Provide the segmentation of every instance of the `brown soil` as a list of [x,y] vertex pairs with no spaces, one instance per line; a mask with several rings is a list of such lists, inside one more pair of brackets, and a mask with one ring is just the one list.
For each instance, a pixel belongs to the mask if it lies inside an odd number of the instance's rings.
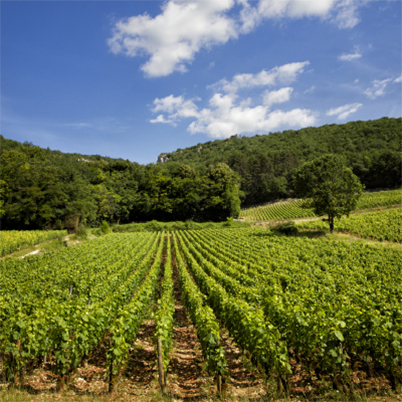
[[145,321],[142,326],[134,343],[132,348],[130,348],[129,357],[124,371],[122,377],[115,387],[117,392],[131,395],[144,396],[153,393],[157,390],[157,360],[153,338],[155,327],[155,321]]
[[224,350],[227,363],[227,369],[229,373],[227,390],[228,397],[235,398],[243,398],[251,401],[254,400],[261,400],[267,393],[266,382],[263,375],[255,368],[228,334],[226,330],[221,331],[221,339]]
[[194,325],[192,325],[185,309],[181,302],[181,294],[178,283],[178,275],[174,260],[175,301],[175,309],[174,316],[175,324],[173,330],[173,346],[167,379],[166,393],[185,400],[202,397],[213,394],[214,392],[212,383],[213,379],[203,368],[203,359],[200,345]]
[[[173,253],[173,259],[176,305],[175,313],[174,342],[181,347],[172,354],[170,364],[172,376],[167,379],[171,384],[172,394],[183,399],[202,397],[217,397],[217,387],[216,380],[202,369],[203,359],[201,353],[201,346],[198,340],[195,327],[191,325],[189,318],[180,300],[181,294],[178,282],[178,275],[175,258]],[[224,328],[221,332],[221,340],[227,363],[228,377],[224,379],[227,397],[238,399],[259,400],[266,395],[266,389],[264,377],[250,362],[243,354],[241,349],[237,345]]]

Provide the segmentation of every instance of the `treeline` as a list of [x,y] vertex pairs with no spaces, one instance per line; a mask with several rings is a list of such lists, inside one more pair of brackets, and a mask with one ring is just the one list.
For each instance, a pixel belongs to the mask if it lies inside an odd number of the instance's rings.
[[28,143],[21,144],[1,137],[1,202],[0,207],[2,230],[20,229],[59,229],[66,228],[71,231],[77,230],[80,222],[90,226],[97,226],[103,221],[114,223],[140,222],[152,220],[167,221],[184,221],[190,219],[196,221],[221,221],[230,216],[237,216],[240,210],[240,201],[239,178],[225,165],[219,163],[209,167],[204,174],[196,173],[193,168],[186,165],[174,166],[167,168],[159,164],[151,164],[144,166],[125,160],[75,154],[66,154],[56,151],[46,150]]
[[327,153],[342,155],[346,163],[360,179],[367,188],[393,188],[401,185],[401,119],[384,118],[379,120],[318,127],[261,136],[245,137],[234,136],[227,140],[209,142],[165,155],[169,159],[167,163],[143,165],[123,159],[114,159],[97,155],[67,154],[37,147],[30,143],[21,143],[0,137],[1,167],[0,189],[1,193],[0,210],[2,229],[63,229],[76,230],[80,222],[94,227],[105,221],[113,223],[143,222],[152,220],[165,221],[222,221],[229,217],[238,217],[241,201],[244,206],[293,196],[293,174],[300,165]]
[[160,157],[169,160],[163,165],[188,164],[201,173],[212,163],[222,162],[226,164],[241,177],[241,188],[244,192],[243,206],[251,205],[282,198],[291,197],[293,193],[292,178],[294,170],[305,162],[313,160],[325,154],[331,153],[343,156],[346,165],[352,169],[367,189],[378,188],[395,188],[401,185],[401,118],[384,118],[373,121],[358,121],[340,125],[335,124],[308,128],[247,137],[233,136],[226,140],[218,140],[160,155]]

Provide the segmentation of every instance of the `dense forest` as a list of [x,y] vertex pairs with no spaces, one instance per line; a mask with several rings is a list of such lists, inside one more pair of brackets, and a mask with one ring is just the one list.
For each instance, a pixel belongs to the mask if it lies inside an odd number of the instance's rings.
[[293,191],[292,178],[295,168],[324,154],[331,153],[343,156],[346,165],[350,167],[367,189],[380,188],[393,188],[401,185],[401,140],[402,118],[384,118],[377,120],[352,122],[341,125],[336,124],[272,133],[268,135],[256,135],[252,137],[243,137],[235,135],[226,140],[216,140],[173,152],[159,155],[159,159],[167,164],[188,164],[198,172],[204,172],[210,164],[220,162],[226,164],[241,177],[241,188],[246,194],[242,201],[244,206],[292,196]]
[[191,219],[197,221],[223,221],[229,216],[235,216],[240,212],[239,179],[227,165],[218,163],[213,165],[202,175],[196,173],[190,166],[182,165],[167,168],[159,164],[151,164],[144,166],[126,160],[76,154],[68,154],[38,147],[28,143],[21,144],[1,137],[1,188],[1,201],[0,208],[2,229],[52,229],[66,228],[72,231],[77,230],[79,222],[92,226],[98,226],[103,220],[114,223],[123,223],[156,219],[162,221]]
[[240,203],[247,205],[293,196],[292,178],[296,168],[305,162],[327,153],[342,155],[346,163],[360,179],[367,188],[391,188],[399,186],[401,181],[401,119],[384,118],[374,121],[356,122],[249,137],[234,136],[226,140],[219,140],[161,155],[158,159],[164,162],[144,166],[134,162],[95,155],[68,154],[38,147],[26,142],[22,144],[0,136],[1,163],[0,194],[1,229],[52,229],[65,228],[75,231],[80,223],[96,227],[103,220],[113,223],[139,222],[155,219],[163,221],[177,220],[220,221],[239,215]]

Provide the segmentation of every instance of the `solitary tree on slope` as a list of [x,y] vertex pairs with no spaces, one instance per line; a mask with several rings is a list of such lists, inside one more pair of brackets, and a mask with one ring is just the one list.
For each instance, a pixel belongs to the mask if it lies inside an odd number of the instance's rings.
[[332,234],[334,227],[334,218],[339,218],[343,215],[349,216],[350,212],[356,208],[358,200],[362,193],[364,188],[355,174],[348,168],[343,163],[342,159],[338,156],[329,154],[304,164],[295,172],[294,179],[296,195],[301,198],[306,198],[302,206],[306,208],[312,208],[317,216],[328,215],[328,222]]

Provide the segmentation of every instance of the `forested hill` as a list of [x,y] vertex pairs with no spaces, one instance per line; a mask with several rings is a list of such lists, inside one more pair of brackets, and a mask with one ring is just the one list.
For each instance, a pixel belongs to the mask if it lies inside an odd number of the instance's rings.
[[401,136],[402,118],[385,118],[369,121],[358,121],[340,125],[336,124],[307,128],[295,131],[291,130],[250,137],[233,136],[228,139],[212,141],[191,147],[160,155],[159,160],[167,161],[164,165],[175,164],[187,164],[199,171],[205,170],[209,165],[219,162],[225,163],[241,176],[241,188],[246,193],[242,204],[247,205],[290,196],[291,192],[291,175],[293,170],[305,162],[316,158],[326,153],[333,153],[344,156],[346,163],[360,179],[367,188],[392,188],[401,185]]
[[191,219],[197,221],[220,221],[239,214],[241,200],[244,206],[293,196],[292,178],[295,169],[305,162],[327,153],[340,154],[367,188],[393,188],[401,185],[401,119],[384,118],[379,120],[326,126],[253,137],[232,137],[226,140],[210,142],[165,155],[169,162],[143,165],[125,160],[92,155],[68,154],[38,147],[30,143],[19,143],[0,136],[0,207],[1,229],[77,229],[79,222],[96,227],[102,220],[122,223],[155,219],[165,221]]
[[197,221],[221,221],[230,216],[237,216],[240,210],[239,185],[237,176],[225,164],[216,164],[203,173],[197,173],[190,166],[164,166],[160,164],[150,164],[146,166],[127,160],[104,157],[93,155],[68,154],[41,148],[30,143],[20,143],[0,136],[0,213],[2,230],[17,229],[68,229],[76,232],[79,223],[96,227],[103,220],[113,223],[123,223],[156,219],[163,221],[191,219]]

